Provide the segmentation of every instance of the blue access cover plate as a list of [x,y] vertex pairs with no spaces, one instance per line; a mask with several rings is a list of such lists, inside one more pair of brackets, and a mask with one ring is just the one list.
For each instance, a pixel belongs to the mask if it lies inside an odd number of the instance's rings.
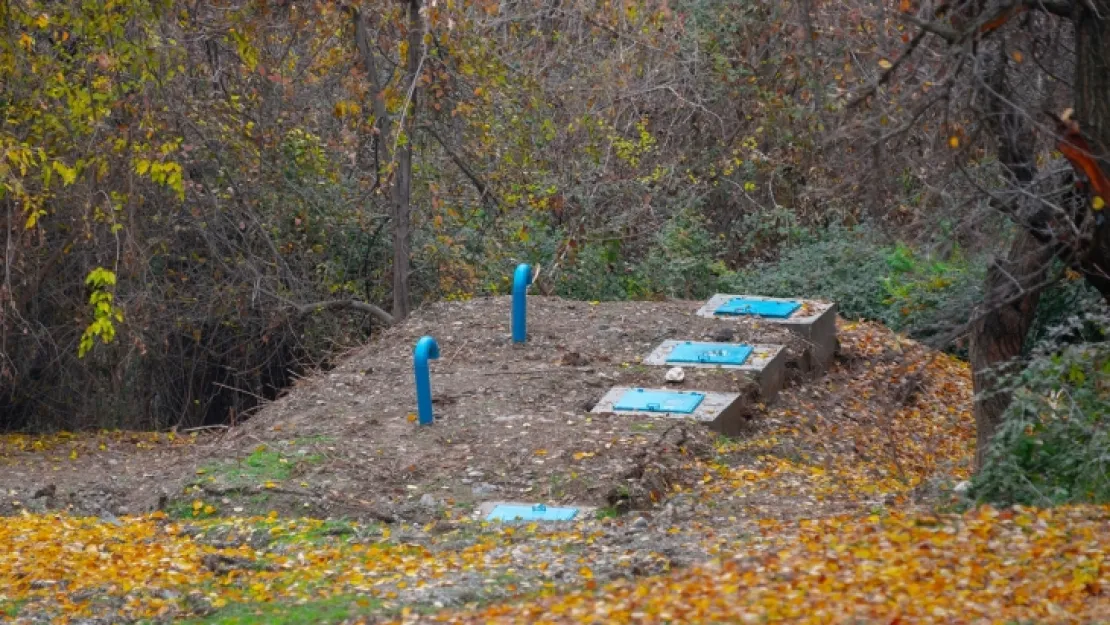
[[636,388],[628,390],[614,406],[614,410],[638,411],[688,414],[693,413],[705,397],[702,393],[688,392],[654,391]]
[[548,507],[542,504],[533,506],[525,505],[501,504],[495,506],[486,519],[492,521],[566,521],[573,520],[578,512],[578,508],[568,507]]
[[794,301],[774,301],[740,298],[733,298],[716,309],[715,314],[720,315],[749,315],[773,318],[787,318],[801,307],[801,303]]
[[691,363],[737,365],[742,365],[752,353],[753,349],[750,345],[737,344],[702,342],[684,342],[675,346],[666,359],[666,363]]

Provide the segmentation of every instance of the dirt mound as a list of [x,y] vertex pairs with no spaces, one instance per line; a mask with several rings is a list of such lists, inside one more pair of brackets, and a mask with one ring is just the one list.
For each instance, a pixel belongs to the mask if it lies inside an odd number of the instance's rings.
[[[689,506],[674,494],[712,485],[712,471],[742,482],[769,477],[784,490],[733,497],[738,513],[793,515],[791,501],[800,511],[844,483],[889,476],[890,485],[917,483],[938,464],[928,457],[919,472],[900,458],[904,445],[938,447],[921,437],[925,427],[940,439],[953,424],[936,420],[934,409],[915,410],[916,397],[893,398],[911,369],[924,372],[934,353],[875,325],[844,331],[845,353],[829,373],[816,380],[799,371],[807,345],[774,323],[697,318],[698,302],[575,302],[535,296],[529,299],[529,342],[514,346],[509,338],[509,297],[430,305],[349,356],[336,370],[307,378],[244,424],[218,436],[129,446],[127,441],[85,444],[65,457],[69,447],[61,444],[53,455],[26,450],[11,458],[21,477],[4,486],[14,504],[3,512],[59,507],[100,515],[164,509],[192,518],[214,515],[289,514],[423,522],[469,515],[484,501],[509,500],[584,505],[612,513],[669,502],[679,510]],[[588,412],[612,386],[664,386],[665,367],[643,366],[641,359],[665,339],[711,340],[784,345],[794,374],[772,407],[750,403],[751,433],[730,441],[676,420]],[[436,337],[442,357],[431,365],[436,424],[425,428],[416,423],[411,349],[424,334]],[[683,389],[734,392],[750,388],[751,382],[733,370],[687,369]],[[963,384],[967,372],[942,373],[935,365],[915,382],[929,393],[952,393],[952,384]],[[33,492],[54,484],[58,495],[35,497]],[[789,487],[800,480],[814,488]],[[76,505],[96,499],[95,507]],[[832,479],[835,470],[849,477]]]
[[[228,439],[251,445],[309,438],[327,459],[310,470],[311,475],[330,475],[326,488],[361,510],[399,510],[406,516],[420,516],[419,510],[406,509],[405,502],[422,499],[433,510],[441,505],[472,506],[484,500],[509,498],[603,506],[639,501],[637,480],[639,451],[654,447],[664,451],[653,455],[654,467],[677,463],[663,458],[669,452],[680,458],[688,446],[656,445],[670,423],[623,416],[589,414],[594,404],[611,386],[663,386],[665,369],[639,363],[663,339],[720,340],[786,345],[789,360],[799,360],[806,346],[791,333],[773,324],[715,321],[694,316],[699,302],[611,302],[594,304],[541,297],[529,299],[529,341],[521,346],[510,343],[509,297],[430,305],[350,357],[338,369],[300,384],[285,398],[269,406]],[[430,428],[414,424],[415,394],[412,370],[412,346],[424,334],[436,337],[442,357],[431,365],[436,424]],[[734,392],[750,386],[750,380],[732,370],[689,370],[683,388]],[[707,438],[709,434],[695,427],[689,436]],[[753,419],[762,406],[752,406]],[[668,480],[654,476],[660,487]]]

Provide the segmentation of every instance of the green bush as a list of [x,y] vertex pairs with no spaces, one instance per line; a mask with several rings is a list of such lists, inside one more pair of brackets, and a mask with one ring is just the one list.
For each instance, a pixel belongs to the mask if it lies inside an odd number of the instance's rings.
[[[1103,329],[1103,341],[1072,346],[1039,348],[1027,368],[1005,381],[1012,398],[999,431],[994,438],[984,467],[973,480],[971,495],[977,500],[1005,504],[1015,503],[1037,505],[1110,501],[1110,342],[1105,340],[1105,331],[1110,325],[1105,317],[1098,323]],[[1066,329],[1057,336],[1073,335],[1072,330]],[[1090,324],[1090,319],[1075,322]]]
[[830,299],[838,304],[841,315],[849,318],[888,319],[888,306],[884,304],[885,292],[881,281],[889,272],[884,248],[874,243],[866,231],[835,228],[818,237],[811,237],[784,251],[777,261],[750,266],[723,278],[725,290],[734,293],[752,294],[773,297],[800,297]]
[[905,331],[915,338],[928,339],[937,336],[951,336],[948,331],[964,323],[977,303],[981,300],[986,266],[982,259],[970,260],[958,248],[949,253],[946,259],[941,259],[915,251],[900,242],[887,252],[887,263],[891,273],[882,279],[886,297],[883,302],[889,309],[884,321],[892,328]]
[[[617,238],[590,241],[581,246],[570,261],[561,266],[555,285],[556,294],[570,299],[591,300],[645,299],[660,296],[695,299],[709,296],[718,285],[719,261],[719,244],[696,211],[684,209],[666,221],[646,250],[634,248]],[[537,262],[546,263],[551,261],[541,258]]]
[[[1035,348],[1053,339],[1053,333],[1060,333],[1064,327],[1077,339],[1089,341],[1100,341],[1102,333],[1102,329],[1097,322],[1080,321],[1086,315],[1098,315],[1106,312],[1105,304],[1100,294],[1087,281],[1080,279],[1057,281],[1044,290],[1040,297],[1031,329],[1025,340],[1024,351],[1025,358],[1031,356]],[[1053,270],[1060,270],[1059,265]]]
[[818,236],[812,236],[785,250],[777,261],[745,268],[722,279],[723,285],[730,292],[779,297],[799,297],[828,299],[837,303],[842,317],[875,320],[919,338],[927,337],[964,322],[981,292],[985,263],[970,260],[957,250],[943,260],[920,253],[901,243],[892,246],[880,243],[864,228],[850,229],[834,227]]
[[688,299],[699,299],[711,295],[718,285],[719,264],[717,260],[720,250],[719,241],[707,227],[703,218],[694,211],[686,210],[669,219],[657,236],[645,259],[637,266],[635,286],[639,292],[629,295],[663,295],[669,297]]
[[581,300],[614,300],[629,299],[630,290],[634,290],[634,266],[623,258],[621,241],[617,238],[598,242],[590,242],[582,246],[574,257],[574,262],[562,268],[556,280],[555,290],[558,295],[565,298]]

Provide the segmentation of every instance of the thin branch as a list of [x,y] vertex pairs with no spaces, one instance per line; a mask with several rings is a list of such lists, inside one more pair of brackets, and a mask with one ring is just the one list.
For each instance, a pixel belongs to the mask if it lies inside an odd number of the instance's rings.
[[497,206],[501,206],[501,201],[490,188],[488,184],[475,172],[471,169],[461,155],[450,146],[446,142],[430,125],[423,125],[420,129],[433,137],[460,170],[472,183],[480,195],[480,199],[484,200],[488,198]]
[[879,79],[869,86],[861,93],[847,104],[847,108],[851,109],[857,106],[862,102],[871,96],[883,85],[888,82],[896,71],[903,63],[916,49],[924,38],[926,31],[922,30],[916,34],[907,47],[895,62],[880,75]]
[[1076,13],[1077,3],[1070,0],[1025,0],[1024,6],[1061,17],[1072,18]]
[[329,300],[296,306],[295,310],[299,316],[304,316],[314,312],[329,309],[344,308],[348,308],[362,312],[368,313],[388,325],[392,325],[395,322],[393,316],[377,306],[363,301],[352,299],[339,299],[337,300]]
[[[380,81],[375,54],[370,48],[369,37],[360,11],[356,8],[350,8],[354,24],[356,44],[364,65],[373,90],[371,101],[377,127],[380,133],[384,134],[388,128],[389,115],[383,96],[384,88]],[[379,136],[377,141],[379,149],[385,152],[383,161],[392,161],[392,156],[386,144],[382,144],[383,137]]]

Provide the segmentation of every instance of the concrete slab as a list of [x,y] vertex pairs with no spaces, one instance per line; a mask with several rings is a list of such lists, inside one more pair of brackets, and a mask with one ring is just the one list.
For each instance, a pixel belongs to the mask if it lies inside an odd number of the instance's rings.
[[[568,507],[577,508],[578,511],[574,518],[567,521],[552,520],[544,521],[534,521],[545,523],[559,523],[574,522],[591,519],[595,515],[597,508],[594,506],[586,506],[574,504],[543,504],[551,508],[564,508]],[[478,520],[486,520],[496,507],[500,505],[533,507],[540,502],[498,501],[488,501],[481,503],[475,514]]]
[[[750,414],[740,394],[698,391],[682,391],[702,393],[705,397],[692,413],[679,413],[627,410],[616,410],[615,406],[626,392],[632,390],[632,387],[612,387],[591,410],[592,413],[609,413],[671,419],[688,419],[706,424],[710,429],[725,435],[734,436],[744,432],[750,420]],[[673,389],[644,389],[649,391],[674,392]]]
[[689,368],[710,368],[727,369],[745,372],[755,378],[760,388],[761,398],[764,402],[772,402],[784,385],[786,355],[782,346],[770,345],[751,345],[753,352],[742,365],[688,362],[668,363],[667,358],[676,347],[684,343],[684,341],[666,340],[653,350],[642,362],[647,365]]
[[[696,313],[699,317],[713,318],[729,321],[754,322],[775,324],[785,327],[809,343],[810,348],[804,356],[802,364],[805,370],[825,370],[830,366],[837,349],[836,323],[837,307],[835,303],[812,300],[779,298],[734,294],[715,294]],[[786,318],[776,318],[742,315],[718,315],[715,311],[730,300],[739,297],[755,300],[782,302],[798,301],[802,304],[801,308]]]

